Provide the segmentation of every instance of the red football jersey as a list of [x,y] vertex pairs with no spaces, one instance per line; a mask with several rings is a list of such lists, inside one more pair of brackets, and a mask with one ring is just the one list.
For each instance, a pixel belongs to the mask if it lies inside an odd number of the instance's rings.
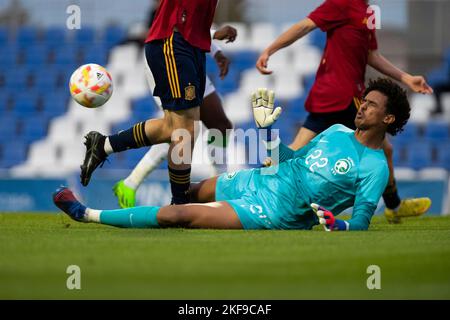
[[377,50],[377,43],[375,29],[368,27],[368,22],[374,23],[366,0],[327,0],[308,16],[322,31],[327,32],[327,41],[320,65],[317,72],[315,81],[307,98],[305,105],[306,111],[318,113],[325,113],[345,110],[350,104],[353,97],[361,97],[365,89],[365,74],[369,50]]
[[155,16],[154,20],[147,37],[146,42],[154,40],[164,39],[170,37],[175,28],[180,32],[184,39],[192,45],[205,51],[210,51],[211,41],[210,29],[212,24],[218,0],[162,0]]

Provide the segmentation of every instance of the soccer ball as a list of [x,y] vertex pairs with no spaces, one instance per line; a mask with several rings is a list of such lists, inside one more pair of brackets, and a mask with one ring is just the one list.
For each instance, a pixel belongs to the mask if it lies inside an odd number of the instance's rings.
[[75,70],[70,79],[70,92],[74,100],[84,107],[91,108],[96,108],[105,104],[111,96],[113,92],[113,86],[112,77],[104,67],[96,64],[86,64]]

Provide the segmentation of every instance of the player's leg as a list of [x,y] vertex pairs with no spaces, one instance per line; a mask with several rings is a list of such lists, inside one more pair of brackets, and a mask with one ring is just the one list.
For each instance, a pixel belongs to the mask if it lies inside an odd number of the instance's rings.
[[[197,132],[194,127],[200,119],[200,107],[202,103],[205,89],[206,73],[205,67],[206,63],[205,53],[199,49],[192,46],[184,40],[180,33],[174,32],[171,37],[164,41],[163,49],[164,61],[154,61],[151,50],[147,59],[155,79],[156,85],[154,94],[160,96],[163,108],[170,111],[172,132],[171,143],[169,150],[168,161],[169,178],[172,192],[172,204],[182,204],[190,202],[189,193],[192,154]],[[167,86],[163,88],[159,85],[164,81],[159,81],[155,71],[159,69],[158,63],[162,63],[166,68],[165,77]]]
[[118,203],[122,208],[126,208],[135,206],[135,196],[137,190],[146,177],[164,161],[168,158],[168,155],[170,144],[163,144],[155,145],[149,150],[132,171],[129,176],[115,184],[113,188],[114,193],[118,199]]
[[168,165],[169,177],[172,194],[172,204],[182,204],[190,202],[189,192],[192,155],[196,138],[195,122],[199,121],[200,115],[199,107],[181,111],[172,111],[172,119],[174,134],[168,152]]
[[383,194],[383,198],[386,208],[384,213],[386,218],[391,223],[401,223],[401,217],[406,217],[419,216],[425,213],[431,207],[431,199],[426,197],[405,199],[401,200],[398,193],[394,173],[393,154],[394,150],[391,144],[386,137],[382,146],[386,156],[390,175],[388,185]]
[[[125,151],[131,149],[136,149],[170,141],[170,124],[167,120],[167,116],[161,119],[152,119],[135,124],[133,127],[110,136],[105,136],[98,132],[92,131],[85,136],[85,141],[86,151],[84,160],[81,169],[81,182],[84,186],[88,185],[92,174],[97,167],[103,164],[108,156],[113,153]],[[151,134],[147,133],[147,127],[152,127]]]
[[227,148],[229,130],[233,128],[232,123],[225,114],[221,100],[209,78],[207,78],[206,81],[205,97],[200,109],[200,116],[203,123],[209,130],[210,135],[208,141],[208,155],[214,155],[215,161],[213,161],[217,173],[222,173],[227,171],[226,146]]
[[[123,208],[126,208],[135,206],[136,192],[140,185],[149,174],[160,165],[162,161],[166,160],[169,148],[169,144],[160,144],[152,147],[139,162],[127,178],[116,183],[113,188],[114,193],[118,200],[119,205]],[[211,82],[207,77],[203,102],[200,108],[200,118],[208,128],[215,128],[221,133],[221,137],[215,136],[220,141],[214,141],[208,145],[208,147],[221,148],[226,145],[226,139],[227,129],[232,129],[232,124],[226,116],[224,112],[221,100]],[[154,89],[154,77],[148,69],[149,86]],[[198,202],[209,202],[214,200],[205,201],[203,196],[202,201],[195,200],[196,194],[191,201]],[[225,152],[221,153],[225,156],[220,159],[224,161],[224,165],[226,164]],[[212,154],[213,150],[209,150],[209,154]],[[223,164],[215,164],[216,167]],[[220,172],[227,170],[216,170]],[[219,138],[226,137],[223,139]]]
[[242,229],[242,225],[234,209],[226,202],[214,202],[206,204],[192,204],[158,207],[146,206],[115,210],[97,210],[89,208],[80,203],[69,189],[65,188],[61,188],[54,193],[53,198],[55,205],[67,214],[73,219],[80,222],[94,222],[118,227],[129,228],[157,228],[174,227],[197,228],[226,229]]
[[221,229],[241,229],[243,228],[238,216],[229,203],[222,201],[224,202],[213,202],[202,204],[190,204],[171,206],[166,206],[160,209],[157,216],[159,225],[162,227],[173,227],[196,228]]
[[190,187],[191,202],[198,203],[205,203],[212,202],[216,201],[216,188],[218,177],[219,176],[207,179],[206,179],[198,183],[192,183]]
[[317,136],[317,133],[305,127],[301,127],[303,128],[300,128],[294,140],[289,146],[292,150],[297,150],[303,147],[307,144],[316,136]]
[[124,179],[116,183],[113,188],[114,193],[118,200],[119,206],[123,208],[134,207],[136,202],[136,192],[139,187],[147,176],[157,168],[158,168],[163,161],[166,160],[169,148],[169,144],[163,143],[151,147],[150,149],[138,163],[128,176]]

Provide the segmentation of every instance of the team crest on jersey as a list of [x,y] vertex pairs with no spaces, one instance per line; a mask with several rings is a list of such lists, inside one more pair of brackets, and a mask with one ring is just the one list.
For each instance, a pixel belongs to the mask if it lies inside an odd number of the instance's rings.
[[191,101],[192,100],[196,98],[195,87],[196,86],[190,85],[185,88],[185,100]]
[[232,179],[236,174],[236,172],[231,172],[226,174],[227,179]]
[[334,175],[338,174],[342,175],[346,174],[350,171],[353,166],[353,162],[351,158],[346,158],[348,159],[340,159],[337,161],[336,162],[333,168],[332,172]]

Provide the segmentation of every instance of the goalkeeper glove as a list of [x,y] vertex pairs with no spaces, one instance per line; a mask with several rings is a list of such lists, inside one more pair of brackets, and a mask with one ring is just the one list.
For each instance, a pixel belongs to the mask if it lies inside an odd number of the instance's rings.
[[324,226],[325,231],[344,231],[348,230],[349,226],[347,222],[342,220],[336,219],[335,218],[332,212],[315,203],[311,203],[311,206],[314,212],[317,216],[319,219],[319,223]]
[[274,104],[275,96],[274,92],[269,90],[265,88],[258,88],[258,90],[252,94],[252,103],[254,119],[256,124],[258,128],[265,128],[270,129],[270,127],[279,117],[282,111],[281,107],[274,108]]

